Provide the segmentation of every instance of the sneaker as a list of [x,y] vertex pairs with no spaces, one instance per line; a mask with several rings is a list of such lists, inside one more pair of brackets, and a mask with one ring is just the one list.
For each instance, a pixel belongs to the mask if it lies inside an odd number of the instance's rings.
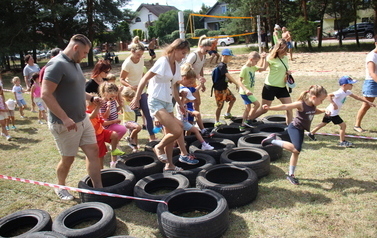
[[115,150],[111,151],[111,155],[116,156],[120,155],[124,155],[126,153],[120,150],[121,149],[116,148]]
[[180,162],[185,163],[191,165],[193,165],[199,163],[199,161],[195,159],[192,159],[188,156],[184,156],[180,155],[179,160]]
[[7,135],[6,138],[7,141],[10,141],[12,137],[9,135]]
[[38,120],[39,125],[40,124],[44,124],[44,122],[40,120]]
[[201,149],[204,150],[212,150],[215,148],[208,143],[204,142],[202,145]]
[[293,175],[288,175],[287,178],[287,180],[291,183],[295,185],[299,185],[299,180],[292,174]]
[[203,129],[201,132],[201,135],[207,137],[210,135],[210,131],[209,133],[207,129]]
[[118,162],[114,161],[116,162],[111,161],[110,164],[110,168],[116,168],[116,163]]
[[21,116],[19,117],[24,118],[26,117],[21,115]]
[[310,132],[309,131],[306,135],[313,141],[317,141],[317,138],[316,140],[315,135]]
[[343,142],[339,142],[338,145],[338,146],[343,147],[353,147],[353,143],[346,141],[341,141]]
[[358,126],[354,126],[353,129],[355,131],[361,133],[365,132],[367,131],[362,128]]
[[74,199],[74,196],[69,193],[66,189],[55,188],[54,190],[55,192],[61,200],[70,201]]
[[11,129],[18,129],[14,126],[12,126]]
[[239,125],[239,131],[242,132],[246,131],[246,127],[241,125],[240,127]]
[[263,140],[262,140],[261,144],[262,146],[266,146],[271,144],[272,140],[275,140],[276,139],[276,135],[277,134],[273,133],[271,134],[266,138]]
[[251,120],[247,120],[243,122],[244,125],[251,128],[257,128],[255,127],[257,126],[253,125],[253,121]]
[[215,125],[213,126],[218,127],[222,125],[222,123],[221,122],[217,122],[213,124]]
[[229,113],[225,113],[227,114],[224,114],[224,118],[227,119],[231,119],[232,117],[233,116]]
[[10,130],[9,126],[4,127],[7,129],[5,130]]

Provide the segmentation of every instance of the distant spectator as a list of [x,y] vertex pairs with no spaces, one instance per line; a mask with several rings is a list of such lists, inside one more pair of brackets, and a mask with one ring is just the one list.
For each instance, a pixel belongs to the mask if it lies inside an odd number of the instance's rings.
[[283,26],[282,31],[282,39],[286,40],[288,49],[288,53],[290,54],[290,60],[293,60],[292,53],[293,55],[293,50],[292,39],[290,33],[285,26],[284,28]]
[[36,63],[35,65],[33,57],[29,54],[24,57],[24,58],[26,65],[23,70],[23,74],[25,82],[27,89],[27,91],[30,91],[31,83],[30,83],[33,73],[39,73],[40,69],[40,68]]

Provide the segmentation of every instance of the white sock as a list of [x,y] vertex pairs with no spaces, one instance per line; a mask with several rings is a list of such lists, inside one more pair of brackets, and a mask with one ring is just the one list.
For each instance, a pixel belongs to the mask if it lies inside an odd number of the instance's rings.
[[283,147],[283,145],[284,141],[280,140],[273,140],[272,139],[271,144],[281,147]]
[[296,167],[297,166],[291,166],[290,164],[289,169],[289,176],[294,175],[294,174]]

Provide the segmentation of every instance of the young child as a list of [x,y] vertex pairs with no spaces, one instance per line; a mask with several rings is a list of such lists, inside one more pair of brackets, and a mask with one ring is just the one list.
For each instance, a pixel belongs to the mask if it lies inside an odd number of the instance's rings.
[[[202,145],[201,149],[204,150],[213,150],[214,148],[206,142],[204,140],[198,128],[195,127],[190,123],[187,120],[189,112],[187,110],[184,114],[180,109],[178,103],[176,106],[176,117],[182,122],[183,126],[183,130],[195,134],[196,138],[200,141]],[[180,95],[182,103],[185,105],[189,102],[191,102],[195,100],[196,99],[188,88],[181,88],[180,91]],[[181,163],[182,159],[180,158]]]
[[5,137],[8,142],[11,138],[11,137],[8,133],[7,129],[6,128],[6,120],[8,117],[8,113],[7,115],[8,109],[5,103],[5,99],[3,91],[3,87],[1,85],[0,88],[0,123],[2,131],[1,135]]
[[[7,130],[12,129],[17,129],[15,125],[15,121],[14,112],[16,105],[16,101],[12,99],[9,98],[5,103],[7,105],[8,109],[8,119],[6,121],[6,128]],[[12,124],[12,126],[9,125]]]
[[130,131],[130,135],[126,138],[130,147],[133,149],[133,152],[137,152],[139,147],[138,144],[138,134],[141,130],[141,126],[135,122],[136,118],[135,112],[131,109],[129,105],[135,96],[135,91],[130,87],[123,87],[123,89],[121,93],[121,95],[123,99],[123,122],[125,127]]
[[284,141],[280,140],[276,140],[276,134],[271,134],[265,139],[261,142],[262,146],[266,146],[271,144],[275,145],[280,146],[284,149],[293,152],[290,159],[289,172],[287,178],[292,184],[296,185],[300,184],[298,180],[294,175],[298,160],[298,157],[301,150],[304,137],[304,130],[309,131],[312,120],[315,114],[324,113],[326,110],[315,108],[322,103],[327,96],[327,90],[321,86],[317,85],[312,85],[308,90],[301,93],[297,101],[292,103],[286,104],[282,104],[275,106],[269,106],[265,103],[262,107],[266,110],[288,110],[297,109],[297,113],[295,118],[293,120],[289,125],[287,130],[291,140],[291,142]]
[[111,152],[111,158],[110,167],[115,168],[116,161],[118,155],[122,155],[126,153],[117,148],[119,141],[118,134],[114,131],[104,129],[103,126],[105,126],[107,122],[104,121],[99,112],[102,103],[93,101],[94,102],[87,101],[87,112],[89,115],[90,120],[95,130],[96,134],[97,143],[99,148],[99,157],[102,162],[101,164],[103,169],[103,163],[104,157],[107,152],[107,148],[105,142],[111,144],[112,151]]
[[118,95],[119,97],[119,90],[118,86],[113,83],[104,82],[100,85],[99,90],[100,95],[104,102],[100,109],[101,116],[105,119],[106,123],[105,129],[111,130],[117,132],[120,140],[121,140],[127,131],[127,128],[120,124],[121,120],[118,117],[118,113],[121,109],[121,105],[117,105],[117,101],[119,102]]
[[373,107],[377,106],[371,102],[364,99],[352,93],[351,90],[353,88],[353,84],[357,82],[348,76],[344,76],[339,79],[340,88],[336,91],[328,95],[329,99],[331,103],[326,109],[329,113],[324,116],[322,122],[318,125],[310,132],[307,134],[311,140],[316,140],[315,136],[314,134],[320,129],[325,126],[330,122],[332,122],[336,125],[340,125],[339,136],[339,141],[338,146],[343,147],[352,147],[353,143],[345,140],[346,124],[339,115],[339,112],[346,99],[347,95],[355,99],[366,103]]
[[[259,55],[259,52],[254,51],[249,53],[247,62],[241,69],[240,76],[240,80],[245,87],[251,92],[254,93],[255,77],[255,73],[256,71],[260,72],[266,70],[266,54]],[[260,106],[259,102],[253,94],[247,96],[243,88],[239,88],[239,92],[241,96],[244,101],[245,106],[245,110],[243,114],[243,118],[241,126],[239,126],[239,130],[242,132],[246,130],[246,126],[253,128],[252,122],[251,118],[254,118],[257,110]],[[262,67],[257,66],[258,61],[262,58]],[[253,109],[251,109],[251,104],[254,104]]]
[[34,73],[32,76],[32,81],[34,82],[31,87],[31,101],[34,102],[37,106],[39,111],[38,122],[40,124],[44,124],[44,122],[42,120],[48,121],[47,120],[45,105],[41,97],[41,90],[39,73]]
[[12,91],[14,94],[15,100],[16,100],[19,107],[19,111],[21,116],[21,118],[25,118],[23,111],[27,108],[27,104],[23,96],[24,91],[25,92],[22,87],[21,84],[20,78],[16,76],[12,80],[12,82],[14,85],[12,89]]
[[235,79],[229,74],[227,69],[227,65],[232,59],[233,54],[231,50],[226,48],[222,52],[221,62],[219,63],[217,67],[213,70],[212,75],[213,84],[212,89],[214,89],[215,94],[215,98],[217,105],[215,116],[215,127],[221,126],[220,117],[221,111],[224,105],[224,102],[229,102],[226,114],[224,116],[225,119],[232,119],[231,110],[236,100],[236,99],[228,87],[228,81],[236,84],[239,88],[243,88],[246,95],[251,95],[251,93],[240,81]]

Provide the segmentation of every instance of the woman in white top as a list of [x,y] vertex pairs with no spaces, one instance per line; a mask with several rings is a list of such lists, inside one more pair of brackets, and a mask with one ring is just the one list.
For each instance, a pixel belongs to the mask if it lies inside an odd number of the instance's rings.
[[196,99],[194,102],[194,110],[199,111],[200,111],[200,106],[201,102],[199,90],[200,92],[200,88],[203,93],[206,89],[205,84],[206,80],[203,76],[203,68],[206,60],[206,56],[207,52],[211,49],[212,43],[213,42],[209,39],[208,39],[205,35],[201,36],[198,42],[198,49],[188,55],[186,62],[190,63],[192,65],[193,69],[197,76],[197,79],[200,83],[200,85],[195,87],[191,87],[189,88],[193,95]]
[[190,50],[190,46],[188,41],[180,39],[177,39],[167,47],[164,52],[164,55],[157,60],[153,66],[144,76],[141,80],[136,92],[136,94],[130,105],[132,109],[138,108],[141,95],[149,80],[148,89],[148,104],[151,115],[157,119],[164,127],[165,131],[165,135],[161,141],[153,148],[159,160],[166,163],[164,170],[181,171],[182,169],[174,165],[172,161],[173,147],[174,141],[180,137],[183,133],[182,124],[174,117],[173,110],[173,104],[172,99],[173,97],[181,107],[181,111],[185,109],[179,97],[177,85],[176,87],[177,82],[181,80],[181,74],[179,64]]
[[[144,61],[143,56],[145,48],[143,44],[139,40],[139,36],[135,36],[130,46],[131,54],[128,58],[126,58],[122,65],[120,77],[120,81],[124,86],[129,87],[135,91],[137,90],[140,81],[143,76],[144,72]],[[148,131],[149,135],[149,141],[152,141],[156,139],[155,135],[153,131],[153,121],[150,115],[148,104],[148,95],[144,89],[141,95],[139,104],[146,122],[146,127]]]

